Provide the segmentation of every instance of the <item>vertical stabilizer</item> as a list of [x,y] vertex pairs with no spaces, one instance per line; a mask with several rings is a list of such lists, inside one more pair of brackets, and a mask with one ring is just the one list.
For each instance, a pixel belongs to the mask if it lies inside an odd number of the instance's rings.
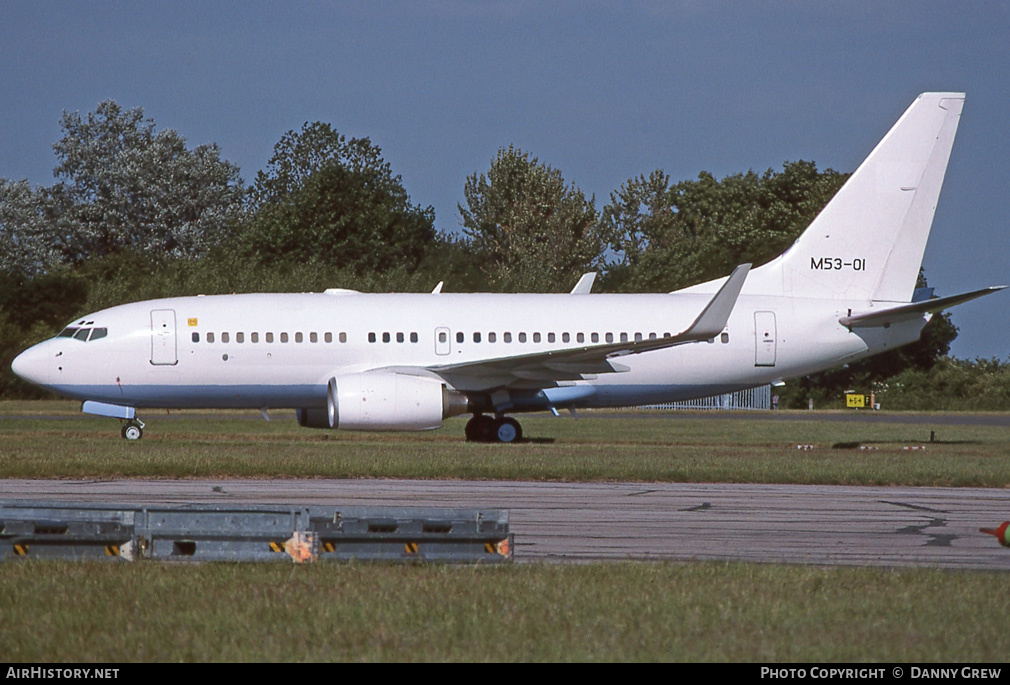
[[919,96],[795,243],[781,256],[752,272],[745,287],[745,293],[802,297],[907,302],[911,300],[964,101],[964,93],[925,93]]

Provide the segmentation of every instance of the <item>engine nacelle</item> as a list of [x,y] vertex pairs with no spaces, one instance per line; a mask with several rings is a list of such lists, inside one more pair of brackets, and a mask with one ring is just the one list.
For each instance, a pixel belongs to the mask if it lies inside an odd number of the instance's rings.
[[436,379],[388,373],[364,373],[335,376],[329,380],[327,390],[327,406],[323,408],[305,408],[297,410],[298,423],[305,427],[372,431],[427,430],[439,428],[444,419],[467,412],[466,397],[449,389],[440,380]]

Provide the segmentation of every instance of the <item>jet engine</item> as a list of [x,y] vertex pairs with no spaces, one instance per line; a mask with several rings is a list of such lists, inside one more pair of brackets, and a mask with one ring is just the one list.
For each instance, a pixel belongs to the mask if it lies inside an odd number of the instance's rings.
[[439,428],[445,418],[468,412],[467,398],[457,391],[451,390],[438,379],[387,373],[362,373],[335,376],[328,381],[326,407],[301,408],[297,410],[298,423],[303,427],[374,431],[425,430]]

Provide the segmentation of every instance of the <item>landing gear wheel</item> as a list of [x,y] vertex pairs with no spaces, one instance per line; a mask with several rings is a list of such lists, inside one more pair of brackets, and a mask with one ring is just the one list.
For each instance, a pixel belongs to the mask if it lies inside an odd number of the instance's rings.
[[490,417],[483,415],[474,415],[467,423],[465,427],[465,437],[468,442],[488,442],[492,440],[495,428],[495,421]]
[[141,439],[143,436],[143,430],[141,426],[134,423],[128,423],[123,426],[121,430],[121,434],[124,439],[131,441],[135,441]]
[[520,441],[522,438],[522,430],[519,422],[510,417],[499,417],[494,422],[494,434],[493,438],[498,442],[503,443],[511,443]]

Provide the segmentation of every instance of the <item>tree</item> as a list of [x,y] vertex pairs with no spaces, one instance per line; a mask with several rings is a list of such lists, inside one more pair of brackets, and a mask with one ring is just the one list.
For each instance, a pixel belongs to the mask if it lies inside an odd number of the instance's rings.
[[63,262],[75,263],[121,251],[172,257],[199,257],[228,236],[241,211],[244,190],[237,166],[221,159],[217,145],[204,145],[188,150],[185,139],[172,129],[156,132],[153,120],[145,119],[141,107],[124,111],[115,101],[106,100],[84,119],[79,113],[64,113],[61,121],[64,137],[53,146],[60,161],[54,172],[60,182],[50,190],[54,239],[61,248]]
[[412,205],[399,177],[392,174],[390,167],[381,157],[381,151],[366,138],[348,140],[324,123],[305,124],[300,132],[288,131],[277,144],[266,170],[259,172],[250,193],[250,206],[255,217],[243,237],[243,250],[261,262],[276,261],[298,262],[308,260],[364,271],[384,271],[396,266],[416,267],[435,235],[433,209]]
[[707,172],[700,173],[697,180],[670,184],[669,176],[660,170],[626,181],[612,196],[600,215],[618,259],[608,266],[607,287],[629,291],[669,291],[724,275],[741,262],[763,263],[783,252],[799,235],[847,179],[847,175],[830,170],[818,172],[813,162],[786,162],[781,173],[769,169],[762,176],[752,171],[725,177],[720,182]]
[[492,283],[506,291],[547,292],[569,289],[581,273],[601,266],[605,244],[593,198],[587,200],[582,192],[573,185],[566,187],[560,172],[511,146],[499,150],[487,173],[474,174],[467,178],[464,191],[467,206],[459,205],[464,231],[481,266]]
[[59,263],[61,259],[62,236],[52,229],[55,211],[51,193],[45,188],[33,189],[26,180],[12,181],[0,178],[0,273],[22,277],[29,277],[44,272],[47,267]]

